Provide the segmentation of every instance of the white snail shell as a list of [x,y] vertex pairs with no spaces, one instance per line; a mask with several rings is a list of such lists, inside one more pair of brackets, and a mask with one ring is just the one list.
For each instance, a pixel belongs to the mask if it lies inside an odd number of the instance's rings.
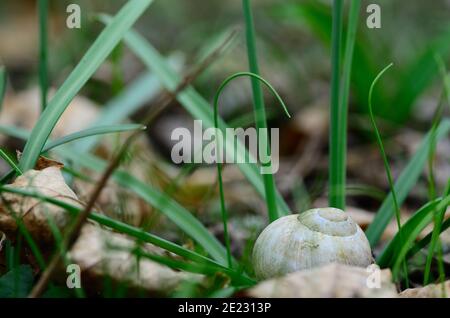
[[365,267],[373,263],[373,259],[369,243],[362,229],[342,210],[334,208],[320,208],[306,211],[300,214],[289,215],[278,219],[265,228],[256,241],[253,252],[253,263],[256,276],[260,279],[264,279],[278,276],[300,270],[316,267],[333,262],[361,267]]

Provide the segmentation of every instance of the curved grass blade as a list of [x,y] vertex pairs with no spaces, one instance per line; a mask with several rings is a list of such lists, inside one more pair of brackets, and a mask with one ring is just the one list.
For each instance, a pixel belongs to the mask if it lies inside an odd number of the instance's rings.
[[50,134],[58,120],[74,97],[121,40],[123,36],[145,10],[151,4],[152,0],[131,0],[126,3],[112,20],[112,22],[103,30],[75,68],[55,94],[40,117],[33,129],[29,139],[26,144],[19,165],[22,171],[25,171],[33,168]]
[[[415,154],[408,163],[398,178],[395,184],[395,190],[398,202],[400,204],[405,200],[410,190],[416,183],[420,175],[427,160],[431,142],[431,133],[429,132],[424,138],[417,150]],[[374,247],[378,242],[382,234],[391,220],[394,213],[394,207],[392,191],[386,198],[377,212],[373,221],[365,232],[372,247]],[[437,129],[436,136],[436,140],[440,140],[450,132],[450,120],[444,118]]]
[[106,134],[122,132],[140,130],[145,130],[146,128],[145,126],[138,124],[125,124],[121,125],[115,125],[99,127],[92,128],[73,133],[68,135],[46,143],[42,151],[45,152],[52,149],[67,143],[80,139],[88,137]]
[[[175,89],[180,82],[180,78],[177,74],[155,48],[136,32],[132,30],[125,35],[124,40],[128,46],[143,62],[148,67],[158,76],[165,88],[171,91]],[[211,106],[191,85],[177,95],[177,99],[194,118],[202,120],[203,125],[205,128],[209,127],[214,128],[213,114]],[[256,164],[237,164],[238,167],[260,195],[265,199],[265,191],[263,181]],[[289,213],[290,209],[278,191],[277,192],[277,201],[279,213],[285,215]],[[237,152],[244,157],[250,155],[242,142],[238,141],[236,146]],[[107,24],[111,21],[109,16],[105,15],[101,15],[100,20]],[[223,130],[228,126],[220,118],[219,123],[219,127]],[[227,144],[231,148],[236,147],[232,144]]]
[[[220,143],[220,139],[216,136],[215,140],[216,144],[216,160],[217,166],[220,197],[222,217],[227,253],[227,258],[229,267],[232,268],[232,261],[228,231],[228,219],[226,210],[222,176],[222,161],[221,163],[223,145]],[[291,117],[284,102],[274,88],[264,79],[255,73],[247,72],[240,72],[232,75],[225,79],[216,92],[214,99],[214,122],[216,133],[219,129],[218,103],[220,95],[227,85],[233,80],[239,77],[247,76],[262,82],[278,100],[289,118]],[[270,221],[276,220],[277,216],[272,214],[269,209],[269,217]],[[266,195],[268,207],[271,205],[270,196]],[[261,145],[269,145],[267,139]],[[263,129],[267,129],[267,127],[263,127]]]
[[[374,131],[382,158],[392,196],[398,230],[401,234],[402,227],[400,217],[400,209],[396,195],[395,189],[390,167],[388,161],[384,148],[381,136],[376,124],[372,106],[372,100],[373,90],[375,86],[378,81],[387,70],[392,67],[393,63],[391,63],[382,70],[375,78],[372,83],[370,87],[368,96],[369,114],[370,118]],[[408,288],[409,282],[408,277],[408,273],[406,261],[403,261],[405,280]],[[394,278],[398,277],[395,274]],[[400,241],[402,238],[400,235]]]

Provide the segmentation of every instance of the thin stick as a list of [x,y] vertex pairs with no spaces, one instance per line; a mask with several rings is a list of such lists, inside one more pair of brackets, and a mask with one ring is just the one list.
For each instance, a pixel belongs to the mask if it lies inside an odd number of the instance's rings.
[[[127,151],[129,146],[135,139],[139,135],[141,131],[136,131],[127,138],[117,154],[105,170],[102,176],[98,182],[85,208],[78,216],[73,225],[67,232],[61,245],[61,250],[69,250],[75,241],[96,202],[107,182],[115,170],[120,164],[123,156]],[[191,84],[207,67],[221,55],[236,34],[238,32],[234,29],[221,45],[203,60],[193,71],[183,78],[183,79],[173,92],[166,91],[160,98],[156,105],[161,105],[147,115],[142,123],[147,125],[176,98],[178,94]],[[61,260],[61,253],[56,253],[51,260],[48,266],[30,293],[28,297],[33,298],[39,297],[43,292],[56,271]]]

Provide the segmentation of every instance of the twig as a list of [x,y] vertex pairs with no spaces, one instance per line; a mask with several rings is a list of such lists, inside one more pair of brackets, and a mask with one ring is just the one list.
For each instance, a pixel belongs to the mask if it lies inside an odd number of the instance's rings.
[[[135,132],[127,138],[117,154],[105,170],[102,176],[98,182],[86,206],[76,219],[73,226],[69,228],[61,244],[61,251],[65,251],[69,250],[75,241],[96,202],[107,182],[120,163],[123,156],[127,151],[129,146],[141,132],[141,130]],[[144,119],[142,124],[147,125],[176,98],[178,94],[191,84],[210,64],[220,56],[237,33],[237,30],[233,30],[220,46],[212,52],[191,72],[187,74],[173,92],[166,91],[160,98],[154,111],[150,111]],[[59,252],[54,255],[45,271],[42,274],[40,278],[30,293],[28,297],[33,298],[39,297],[43,292],[57,269],[61,259],[61,253]]]

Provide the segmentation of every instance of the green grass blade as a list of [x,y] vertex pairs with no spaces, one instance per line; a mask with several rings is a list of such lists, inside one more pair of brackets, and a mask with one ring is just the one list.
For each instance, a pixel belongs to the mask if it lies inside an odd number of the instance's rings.
[[241,274],[223,267],[220,267],[208,264],[200,263],[190,263],[181,261],[171,258],[159,255],[152,254],[139,250],[135,252],[138,256],[142,257],[147,258],[153,261],[169,267],[176,270],[180,270],[206,275],[215,275],[220,272],[227,274],[232,279],[232,284],[237,285],[245,285],[250,286],[255,284],[255,281]]
[[[150,72],[146,72],[124,88],[119,95],[116,96],[102,107],[102,111],[98,118],[92,123],[91,127],[119,124],[125,120],[134,113],[147,102],[155,98],[162,88],[157,77]],[[98,141],[98,138],[91,138],[79,141],[73,146],[80,151],[87,152],[93,148]],[[173,56],[168,58],[168,63],[177,70],[181,68],[181,61],[175,56]]]
[[[425,266],[424,273],[424,286],[430,283],[431,268],[432,262],[433,257],[439,244],[439,236],[441,232],[442,225],[444,221],[447,205],[441,210],[437,210],[439,209],[434,210],[434,226],[432,231],[431,242],[429,248]],[[449,180],[443,197],[446,197],[450,195],[450,180]],[[441,263],[443,259],[439,259],[439,263]]]
[[[118,124],[132,114],[148,101],[155,97],[161,88],[157,79],[155,76],[149,73],[145,73],[131,83],[118,95],[104,106],[101,113],[91,126],[93,127]],[[92,138],[80,141],[74,144],[74,146],[78,151],[87,152],[93,148],[98,140],[98,138]]]
[[40,117],[33,129],[30,138],[26,144],[19,166],[24,171],[33,168],[50,134],[58,120],[74,97],[121,40],[123,36],[150,4],[153,0],[131,0],[126,3],[113,19],[111,23],[103,30],[78,64],[58,90]]
[[[202,268],[207,269],[212,273],[221,272],[229,275],[232,279],[240,284],[249,285],[253,285],[254,281],[247,277],[244,273],[230,269],[202,255],[145,231],[127,224],[110,218],[102,214],[91,212],[88,218],[102,225],[110,228],[118,232],[126,234],[141,241],[153,244],[166,250],[182,257],[196,263],[194,264],[178,263],[164,264],[168,266],[184,264],[177,269],[190,270]],[[6,186],[0,186],[0,191],[14,193],[37,198],[65,209],[75,215],[81,212],[81,208],[51,197],[48,197],[37,192],[14,188]],[[159,261],[155,259],[153,261]]]
[[44,110],[47,104],[47,96],[49,83],[48,76],[48,25],[47,27],[48,19],[48,0],[38,0],[39,31],[39,80],[41,96],[41,109]]
[[[214,123],[216,131],[219,130],[218,102],[221,94],[227,85],[233,80],[239,77],[247,76],[262,82],[278,100],[289,118],[291,117],[283,101],[272,85],[255,73],[244,72],[240,72],[232,75],[225,79],[216,92],[214,99]],[[228,216],[227,216],[222,177],[222,163],[220,159],[223,157],[221,153],[223,148],[218,137],[215,137],[216,145],[216,158],[220,198],[222,217],[227,253],[229,267],[232,267],[232,262],[229,237],[228,234]],[[262,145],[268,145],[267,140]],[[269,210],[269,218],[271,214]],[[273,221],[275,220],[269,219]]]
[[[191,213],[175,201],[169,196],[153,188],[149,185],[141,181],[124,171],[116,171],[114,174],[114,180],[121,186],[133,192],[145,201],[165,215],[190,237],[203,247],[211,256],[223,265],[227,265],[227,254],[224,247]],[[77,164],[86,168],[101,172],[106,168],[107,164],[106,162],[90,154],[81,154],[65,149],[59,153],[66,158],[76,160]]]
[[329,206],[345,210],[345,188],[344,177],[345,171],[342,170],[339,158],[343,157],[344,146],[339,139],[340,135],[339,131],[342,129],[339,116],[340,114],[340,102],[339,95],[340,91],[341,53],[343,22],[343,0],[333,0],[332,32],[332,37],[331,60],[332,69],[331,88],[330,110],[329,153]]
[[347,31],[342,74],[342,81],[339,96],[340,97],[338,115],[338,121],[336,124],[338,127],[338,135],[336,140],[332,137],[332,142],[336,143],[339,145],[334,157],[330,156],[331,161],[336,160],[331,167],[335,167],[335,178],[333,182],[338,188],[336,195],[340,195],[336,199],[335,204],[342,209],[345,210],[346,200],[346,164],[347,142],[347,126],[349,105],[350,83],[352,71],[354,49],[358,23],[359,13],[361,5],[361,1],[357,0],[355,1],[351,1]]
[[414,241],[427,225],[431,223],[433,219],[434,211],[445,209],[450,203],[450,196],[430,202],[421,208],[404,224],[401,231],[399,231],[380,255],[377,260],[377,263],[382,267],[391,267],[395,278],[397,276],[401,265],[412,245]]
[[[373,112],[372,102],[373,90],[375,86],[378,81],[389,68],[392,67],[393,63],[391,63],[382,70],[374,79],[370,88],[368,96],[369,114],[379,148],[382,158],[390,189],[392,195],[392,199],[394,206],[395,215],[398,229],[399,232],[402,233],[402,227],[400,217],[400,209],[397,198],[396,194],[393,180],[389,163],[384,148],[381,135],[378,129],[376,124],[375,119]],[[406,284],[408,286],[409,283],[408,278],[408,273],[406,261],[403,261]],[[394,274],[394,279],[396,276]]]
[[[18,233],[24,237],[31,251],[35,258],[37,265],[43,270],[45,269],[46,265],[44,257],[39,248],[38,245],[24,224],[22,217],[18,217],[16,214],[16,211],[12,211],[9,203],[0,196],[2,207],[10,212],[9,215],[15,220],[18,229]],[[2,186],[0,186],[0,195],[3,191]],[[19,250],[16,251],[19,252]]]
[[[427,160],[431,142],[431,131],[424,138],[417,150],[415,154],[408,163],[398,178],[395,184],[395,190],[398,202],[400,204],[405,200],[411,188],[415,185],[420,175]],[[373,221],[365,232],[372,247],[376,245],[387,226],[394,215],[394,205],[392,193],[390,193],[386,198],[377,212]],[[436,134],[436,141],[440,140],[450,132],[450,120],[445,118],[438,127]]]
[[[433,233],[432,231],[431,233],[427,234],[424,238],[414,244],[413,246],[408,252],[406,256],[406,260],[412,257],[418,252],[422,249],[424,248],[431,242]],[[448,219],[443,222],[441,227],[439,235],[440,234],[449,228],[450,228],[450,219]]]
[[[129,48],[158,76],[165,88],[171,91],[175,89],[181,80],[177,73],[173,70],[164,58],[159,54],[157,50],[148,43],[144,38],[134,31],[130,31],[126,35],[124,39]],[[195,90],[191,85],[177,95],[177,99],[194,118],[202,120],[204,128],[214,127],[213,113],[211,105],[199,94]],[[265,199],[265,191],[263,182],[257,164],[237,164],[238,167],[260,195]],[[277,194],[278,211],[284,215],[289,213],[290,209],[278,191]],[[238,141],[236,147],[238,153],[243,156],[249,156],[248,151],[242,143]],[[219,120],[219,126],[222,131],[228,126],[222,120]],[[101,20],[106,23],[109,23],[110,19],[107,15],[102,15]],[[226,147],[234,148],[233,144],[227,144]]]
[[[205,263],[219,266],[221,265],[197,253],[176,244],[140,229],[98,213],[92,212],[89,216],[90,219],[100,224],[108,227],[121,233],[123,233],[142,241],[150,243],[160,247],[168,251],[196,262]],[[81,208],[60,200],[40,194],[39,192],[9,187],[10,186],[0,186],[0,191],[18,194],[31,197],[37,198],[60,207],[75,215],[81,212]]]
[[[242,5],[244,14],[246,30],[246,35],[247,53],[250,72],[259,76],[259,70],[255,37],[255,32],[251,7],[250,0],[242,0]],[[251,77],[251,82],[253,98],[253,105],[255,120],[255,124],[257,131],[257,138],[268,138],[267,135],[260,135],[260,129],[267,129],[267,123],[263,92],[261,87],[260,82],[257,78]],[[277,210],[275,186],[275,182],[272,173],[262,175],[264,184],[266,202],[269,216],[269,221],[272,222],[279,218],[283,214],[279,214]],[[265,165],[270,168],[272,162],[269,162]],[[270,156],[270,147],[267,148],[268,155]],[[269,145],[266,140],[265,145]]]
[[[446,209],[446,207],[440,211],[435,211],[434,221],[434,225],[433,229],[424,271],[424,285],[427,285],[430,281],[432,260],[437,248],[439,248],[438,255],[438,266],[440,270],[444,267],[440,251],[440,239],[439,237],[444,220]],[[433,164],[435,155],[436,141],[435,137],[437,126],[441,120],[444,104],[441,100],[438,106],[433,121],[431,133],[432,137],[429,156],[429,168],[428,166],[429,174],[429,188],[430,196],[434,199],[436,195],[434,174],[433,169]],[[447,73],[445,63],[440,55],[436,54],[435,59],[441,74],[444,85],[444,95],[450,102],[450,79]],[[444,197],[450,195],[450,179],[444,192]]]
[[23,173],[20,169],[10,157],[1,149],[0,150],[0,157],[4,159],[12,169],[14,169],[18,175],[22,175]]
[[[168,258],[154,258],[149,254],[141,254],[141,256],[151,259],[155,261],[173,268],[203,273],[200,269],[206,270],[209,274],[213,274],[219,272],[225,273],[240,284],[253,285],[255,282],[249,278],[243,273],[227,268],[216,262],[202,255],[174,243],[147,232],[142,229],[134,227],[130,225],[95,212],[91,212],[88,218],[100,224],[116,231],[130,236],[144,242],[150,243],[195,263],[187,263]],[[60,207],[66,210],[71,214],[76,215],[81,212],[81,208],[66,202],[50,197],[48,197],[38,192],[4,186],[0,186],[0,191],[18,194],[31,197],[37,198],[43,201]]]
[[121,125],[114,125],[99,127],[92,128],[70,134],[68,135],[46,143],[42,151],[45,152],[52,149],[62,145],[76,140],[81,139],[88,137],[101,135],[106,134],[122,132],[140,130],[145,130],[146,128],[145,126],[138,124],[125,124]]

